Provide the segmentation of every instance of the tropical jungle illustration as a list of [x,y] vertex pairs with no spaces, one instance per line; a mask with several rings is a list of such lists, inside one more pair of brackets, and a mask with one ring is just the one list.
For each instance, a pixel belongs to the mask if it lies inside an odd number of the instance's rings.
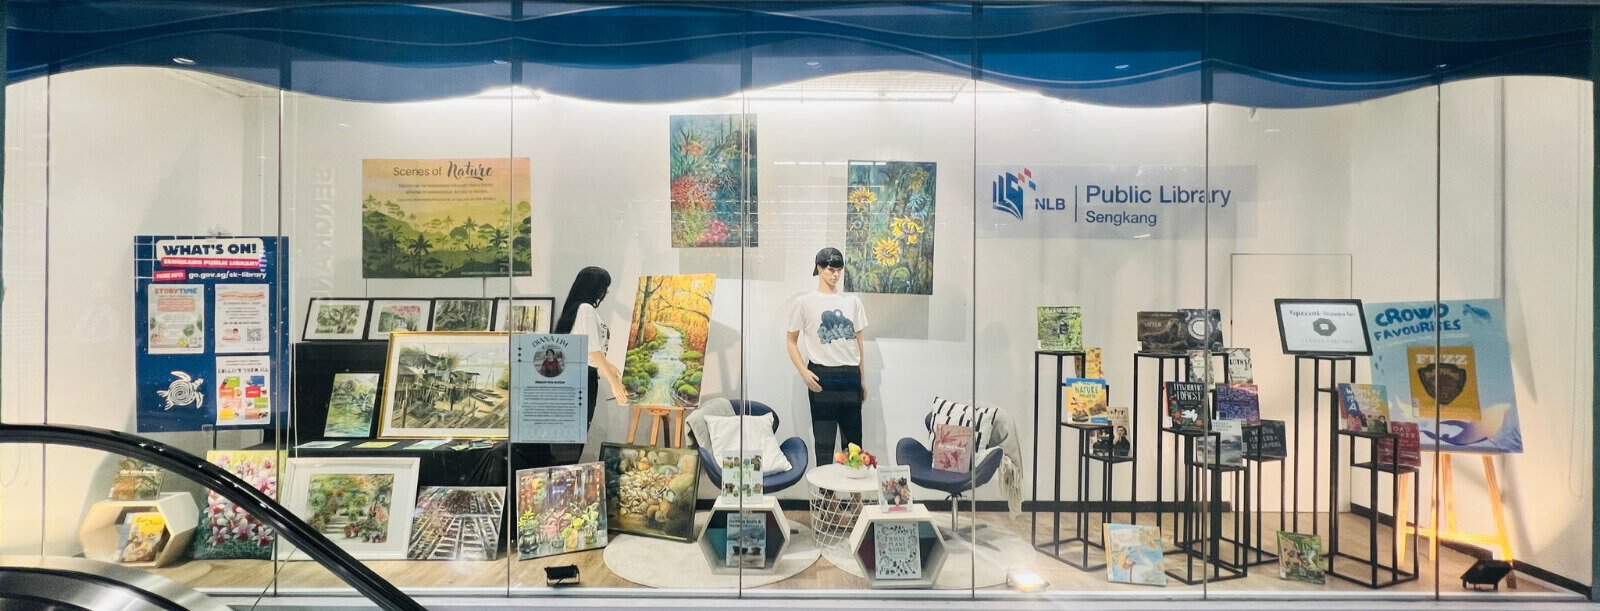
[[391,474],[314,475],[310,480],[308,496],[311,515],[309,524],[334,540],[357,540],[363,543],[383,543],[387,540],[395,476]]
[[933,278],[936,164],[932,163],[911,162],[851,161],[848,168],[845,290],[853,292],[931,295]]
[[[273,541],[273,529],[259,521],[246,510],[235,505],[213,490],[208,495],[208,505],[191,543],[191,555],[195,560],[216,559],[270,559]],[[255,451],[209,451],[206,460],[235,475],[269,497],[277,499],[277,458],[275,450]]]
[[361,323],[361,315],[362,305],[356,304],[330,304],[324,303],[316,310],[316,332],[322,334],[330,334],[347,335],[358,331]]
[[729,114],[725,115],[683,115],[670,117],[670,190],[673,247],[739,246],[741,229],[746,238],[744,244],[755,247],[758,240],[756,177],[756,117],[752,115]]
[[531,273],[531,204],[527,199],[530,187],[528,158],[467,160],[363,159],[362,264],[364,278],[434,278],[527,275]]
[[369,436],[373,412],[376,402],[379,373],[336,373],[334,377],[325,426],[325,436],[345,438]]
[[604,547],[608,541],[606,514],[604,506],[604,471],[600,462],[572,466],[521,470],[517,474],[517,534],[519,557],[524,560],[544,556]]
[[641,277],[630,322],[629,342],[622,381],[632,404],[689,407],[698,406],[715,286],[715,274]]
[[509,421],[507,401],[510,385],[509,357],[504,341],[474,343],[420,335],[407,337],[396,349],[400,350],[395,367],[389,372],[395,379],[388,399],[393,402],[386,409],[388,431],[424,429],[445,434],[451,429],[507,429]]

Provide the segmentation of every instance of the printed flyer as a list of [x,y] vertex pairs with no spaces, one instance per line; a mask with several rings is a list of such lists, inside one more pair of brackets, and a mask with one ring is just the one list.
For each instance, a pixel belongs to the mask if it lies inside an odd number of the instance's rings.
[[148,303],[147,350],[148,354],[201,354],[205,352],[205,287],[198,285],[167,285],[163,286],[152,286],[147,294]]
[[579,335],[549,334],[512,334],[512,440],[517,443],[585,443],[588,437],[587,400],[587,337]]
[[[1371,380],[1387,388],[1391,422],[1416,422],[1422,434],[1422,450],[1485,453],[1521,453],[1523,446],[1513,380],[1503,301],[1496,299],[1383,303],[1368,304],[1365,311],[1372,346]],[[1439,346],[1439,362],[1435,363],[1435,346]]]
[[216,421],[217,426],[234,426],[265,425],[270,423],[271,403],[271,386],[270,381],[272,370],[271,357],[264,356],[238,356],[220,357],[216,359],[217,391],[218,402]]
[[270,286],[265,284],[239,284],[235,285],[217,285],[215,294],[216,306],[215,345],[217,354],[265,353],[271,350],[268,339],[269,321],[269,306]]

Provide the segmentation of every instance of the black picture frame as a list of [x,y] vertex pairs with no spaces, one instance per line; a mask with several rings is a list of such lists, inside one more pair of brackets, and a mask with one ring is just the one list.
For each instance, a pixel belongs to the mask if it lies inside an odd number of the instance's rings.
[[[369,320],[373,312],[373,306],[372,299],[364,297],[313,297],[308,299],[302,327],[301,342],[357,341],[366,339]],[[318,302],[335,302],[337,301],[360,302],[365,303],[360,322],[360,331],[358,336],[349,338],[318,338],[310,337],[311,331],[310,321],[317,308]]]
[[[542,325],[544,330],[535,332],[540,333],[553,333],[555,318],[561,314],[556,308],[556,298],[552,296],[502,296],[494,298],[494,307],[491,313],[491,330],[497,332],[511,332],[509,320],[510,308],[514,305],[520,305],[520,302],[542,302],[546,304],[549,315],[547,324]],[[503,318],[506,320],[506,328],[501,328],[500,324]],[[504,307],[506,312],[501,312]]]
[[[431,299],[431,305],[428,322],[428,331],[465,332],[487,332],[492,331],[495,320],[495,298],[477,297],[436,297]],[[440,305],[444,302],[478,302],[486,304],[487,319],[486,324],[483,328],[443,329],[438,327],[437,323],[440,311]]]
[[[1274,303],[1274,311],[1280,339],[1280,345],[1284,354],[1302,356],[1372,356],[1371,337],[1368,328],[1362,299],[1319,299],[1297,298],[1275,298]],[[1320,350],[1312,348],[1291,349],[1285,330],[1282,308],[1286,305],[1354,306],[1357,318],[1361,325],[1362,349],[1358,351],[1346,351]]]
[[362,438],[328,438],[324,436],[330,398],[335,374],[344,373],[378,374],[378,389],[383,389],[388,343],[350,340],[306,342],[295,344],[292,349],[291,385],[294,417],[291,426],[298,434],[298,439],[302,441],[330,439],[348,441],[358,441],[374,439],[378,430],[379,406],[374,405],[374,416],[367,436]]

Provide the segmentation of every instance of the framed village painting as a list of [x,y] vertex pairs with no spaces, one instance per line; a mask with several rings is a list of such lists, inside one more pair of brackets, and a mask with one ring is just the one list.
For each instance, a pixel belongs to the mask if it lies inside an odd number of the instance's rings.
[[506,438],[509,430],[510,351],[508,334],[489,332],[391,333],[386,364],[378,436],[384,438]]

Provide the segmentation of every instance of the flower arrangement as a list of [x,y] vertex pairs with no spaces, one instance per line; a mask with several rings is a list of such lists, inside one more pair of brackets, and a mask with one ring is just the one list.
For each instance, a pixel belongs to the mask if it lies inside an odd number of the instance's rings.
[[836,452],[834,458],[836,464],[844,465],[851,477],[864,477],[868,469],[878,467],[878,462],[875,456],[865,451],[852,442],[845,451]]

